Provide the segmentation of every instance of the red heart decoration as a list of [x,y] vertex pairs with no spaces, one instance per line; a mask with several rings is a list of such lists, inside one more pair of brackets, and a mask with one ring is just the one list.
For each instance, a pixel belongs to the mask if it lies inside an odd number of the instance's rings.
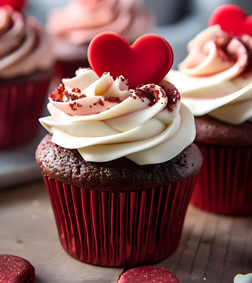
[[18,11],[21,11],[23,8],[25,4],[25,0],[1,0],[0,2],[0,6],[3,6],[8,5],[12,7],[14,9]]
[[252,36],[252,16],[247,17],[245,11],[241,8],[238,6],[230,4],[226,4],[219,7],[214,11],[210,17],[209,21],[208,26],[216,25],[220,25],[221,29],[235,36],[246,34]]
[[121,36],[115,33],[102,33],[95,37],[90,43],[88,51],[88,58],[90,65],[99,77],[105,72],[109,72],[114,79],[121,75],[125,77],[128,80],[130,89],[142,84],[157,83],[163,79],[170,69],[173,63],[173,52],[171,47],[167,41],[161,37],[153,34],[143,36],[137,39],[132,46]]

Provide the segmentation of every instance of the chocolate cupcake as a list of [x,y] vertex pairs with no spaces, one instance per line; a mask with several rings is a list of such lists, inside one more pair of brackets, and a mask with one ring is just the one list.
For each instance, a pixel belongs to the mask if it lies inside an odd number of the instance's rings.
[[[129,88],[130,82],[122,76],[113,77],[105,72],[100,78],[92,69],[81,69],[73,79],[64,79],[62,84],[49,96],[48,108],[51,116],[40,119],[41,124],[50,132],[40,143],[36,152],[36,158],[50,197],[62,246],[70,255],[83,262],[104,266],[134,266],[154,263],[167,257],[174,252],[178,245],[182,230],[185,214],[202,161],[202,156],[198,148],[192,143],[195,136],[194,118],[188,108],[180,102],[180,95],[176,88],[166,80],[144,85],[134,88]],[[99,38],[110,40],[123,40],[119,35],[111,34],[101,34]],[[153,35],[147,38],[160,41],[167,48],[168,43]],[[133,74],[134,80],[138,74]]]
[[189,55],[179,66],[179,71],[170,72],[168,77],[180,90],[183,102],[189,107],[195,116],[196,130],[196,136],[195,141],[203,153],[204,161],[201,171],[192,199],[192,203],[205,210],[216,213],[236,215],[252,215],[252,174],[252,95],[252,35],[242,30],[237,22],[233,28],[231,23],[224,23],[221,19],[227,17],[230,13],[234,15],[241,14],[246,17],[245,13],[239,7],[232,5],[222,5],[214,12],[210,19],[210,26],[188,44]]
[[33,17],[25,15],[9,6],[0,6],[0,13],[1,17],[0,28],[0,43],[1,47],[0,54],[0,149],[15,147],[30,141],[37,133],[39,129],[38,119],[42,114],[47,93],[53,69],[53,59],[49,39],[42,25]]

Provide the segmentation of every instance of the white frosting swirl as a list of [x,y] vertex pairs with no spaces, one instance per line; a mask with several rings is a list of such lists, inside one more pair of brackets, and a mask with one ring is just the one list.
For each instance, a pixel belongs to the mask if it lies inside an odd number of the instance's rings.
[[246,121],[252,121],[252,61],[251,57],[252,53],[252,39],[249,35],[244,35],[240,37],[232,37],[223,31],[216,25],[205,30],[193,39],[188,45],[189,56],[179,65],[179,71],[170,71],[166,78],[176,85],[181,94],[183,102],[188,106],[195,116],[201,116],[207,114],[219,120],[232,124],[240,124]]
[[[180,99],[176,99],[175,94],[179,95],[174,86],[164,79],[157,85],[152,84],[142,86],[134,90],[128,89],[127,81],[121,76],[115,80],[108,74],[104,74],[100,79],[91,69],[82,69],[77,72],[77,76],[71,79],[64,79],[63,84],[50,95],[48,109],[51,115],[40,119],[41,124],[53,135],[52,141],[62,147],[77,149],[84,159],[88,161],[105,162],[125,156],[139,165],[159,163],[170,160],[178,154],[186,147],[192,143],[195,137],[195,129],[193,115],[187,107],[180,103]],[[174,99],[174,103],[169,104],[168,99]],[[165,95],[170,92],[171,96]]]
[[29,16],[26,18],[19,12],[14,10],[9,6],[0,7],[0,77],[3,78],[17,77],[17,76],[30,74],[38,70],[46,70],[52,67],[53,61],[53,56],[51,50],[51,45],[48,37],[44,30],[43,26],[34,18]]

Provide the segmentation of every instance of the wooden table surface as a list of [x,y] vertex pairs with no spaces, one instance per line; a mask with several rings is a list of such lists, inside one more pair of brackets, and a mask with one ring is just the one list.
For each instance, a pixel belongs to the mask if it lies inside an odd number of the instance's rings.
[[[115,282],[123,270],[119,268],[102,268],[82,263],[72,258],[64,251],[59,242],[53,215],[48,195],[42,181],[32,184],[8,189],[0,191],[0,252],[24,257],[34,265],[36,272],[35,283],[59,283],[104,282]],[[200,282],[219,283],[232,283],[234,278],[237,273],[247,274],[252,272],[252,217],[233,217],[216,215],[202,211],[190,205],[186,217],[181,240],[178,249],[171,257],[157,264],[158,267],[165,267],[175,274],[182,283]]]

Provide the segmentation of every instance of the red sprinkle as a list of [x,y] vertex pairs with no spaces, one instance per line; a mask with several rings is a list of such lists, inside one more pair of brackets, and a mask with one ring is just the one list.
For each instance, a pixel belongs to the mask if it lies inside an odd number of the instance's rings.
[[57,86],[54,91],[49,96],[53,101],[60,102],[69,101],[73,101],[86,97],[86,94],[76,95],[76,93],[81,93],[81,90],[77,88],[73,88],[71,93],[66,90],[64,85],[62,84],[60,84],[58,88]]
[[106,96],[104,96],[104,101],[112,103],[118,103],[118,104],[122,102],[118,97]]
[[81,93],[81,90],[78,88],[73,88],[72,91],[73,92]]
[[167,108],[169,112],[171,112],[177,107],[177,103],[179,99],[180,101],[180,94],[178,90],[174,87],[170,89],[164,89],[165,92],[168,98],[168,102],[166,106],[166,108]]
[[97,100],[97,103],[101,105],[102,106],[104,106],[104,103],[101,98]]

